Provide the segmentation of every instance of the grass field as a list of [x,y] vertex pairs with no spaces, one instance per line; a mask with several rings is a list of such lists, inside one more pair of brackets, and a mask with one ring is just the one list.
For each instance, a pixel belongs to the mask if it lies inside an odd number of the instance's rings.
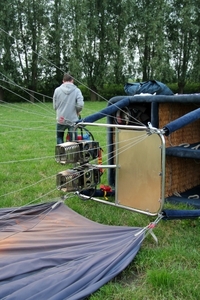
[[[67,167],[56,163],[54,158],[55,150],[55,114],[50,103],[35,104],[25,103],[18,104],[0,104],[0,136],[1,140],[0,147],[0,207],[18,206],[51,200],[64,194],[56,189],[56,174]],[[119,275],[91,296],[89,300],[145,300],[200,299],[199,293],[200,287],[200,219],[192,220],[160,221],[154,232],[158,239],[158,245],[149,234],[145,240],[134,261]],[[71,208],[90,219],[103,224],[139,227],[148,225],[154,218],[113,207],[90,201],[82,201],[73,195],[65,202]],[[103,159],[106,164],[106,129],[101,127],[90,128],[94,136],[105,152]],[[86,102],[82,117],[86,116],[100,110],[106,106],[106,102]],[[106,184],[106,173],[102,179]],[[103,123],[107,120],[103,119],[98,122]]]

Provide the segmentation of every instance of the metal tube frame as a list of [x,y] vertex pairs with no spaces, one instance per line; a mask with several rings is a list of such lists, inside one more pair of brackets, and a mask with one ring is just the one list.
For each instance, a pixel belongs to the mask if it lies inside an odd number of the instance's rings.
[[[161,167],[162,173],[160,174],[162,179],[161,180],[161,206],[160,211],[154,214],[149,212],[142,211],[137,209],[121,205],[115,202],[115,203],[96,198],[97,197],[92,197],[84,195],[78,192],[77,193],[80,197],[86,200],[93,200],[97,202],[117,207],[129,210],[151,216],[155,216],[159,214],[164,204],[165,198],[165,167],[166,157],[164,131],[151,126],[149,123],[149,127],[145,126],[120,125],[116,124],[91,123],[86,123],[82,122],[77,124],[76,123],[75,130],[79,127],[84,126],[90,126],[105,127],[109,128],[128,129],[133,129],[147,132],[147,134],[158,134],[161,140]],[[115,165],[106,165],[105,164],[105,168],[116,168],[119,166]],[[102,165],[101,166],[102,169],[104,166]]]

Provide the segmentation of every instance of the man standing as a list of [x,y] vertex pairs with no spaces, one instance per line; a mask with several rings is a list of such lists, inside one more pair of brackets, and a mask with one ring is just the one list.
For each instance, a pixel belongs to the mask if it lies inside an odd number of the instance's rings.
[[75,134],[73,125],[78,119],[79,114],[82,109],[84,105],[84,101],[83,96],[80,89],[74,84],[74,79],[69,73],[65,73],[63,77],[63,82],[60,86],[55,89],[53,96],[53,107],[56,111],[57,129],[56,128],[57,134],[57,144],[60,144],[64,142],[64,133],[66,129],[68,129],[69,137],[70,141],[76,139],[76,134]]

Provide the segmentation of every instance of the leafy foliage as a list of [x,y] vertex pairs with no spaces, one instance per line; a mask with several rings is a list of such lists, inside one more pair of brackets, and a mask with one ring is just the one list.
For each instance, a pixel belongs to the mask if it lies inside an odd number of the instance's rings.
[[200,76],[200,39],[199,6],[197,0],[184,1],[176,0],[159,0],[155,2],[148,0],[120,0],[85,0],[81,1],[73,0],[58,0],[46,1],[30,0],[24,1],[18,0],[8,1],[2,0],[2,8],[0,12],[0,29],[1,33],[0,46],[1,97],[3,97],[2,88],[13,89],[11,81],[30,90],[30,100],[34,102],[34,92],[42,91],[47,95],[52,95],[54,88],[61,83],[63,72],[70,71],[79,82],[79,84],[83,82],[88,88],[89,98],[93,100],[100,100],[98,95],[106,84],[114,84],[119,85],[124,84],[127,76],[139,77],[142,81],[154,79],[161,81],[166,84],[177,81],[179,93],[183,93],[188,82],[199,82]]

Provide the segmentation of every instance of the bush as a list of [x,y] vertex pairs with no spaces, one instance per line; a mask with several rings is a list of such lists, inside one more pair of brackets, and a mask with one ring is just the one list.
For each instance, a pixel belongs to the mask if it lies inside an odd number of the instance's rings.
[[[124,86],[123,85],[111,84],[105,84],[102,88],[98,89],[98,92],[97,92],[99,96],[98,99],[98,101],[108,100],[113,97],[116,96],[121,95],[125,95],[124,88]],[[90,89],[86,86],[80,85],[79,88],[80,88],[82,92],[84,97],[84,101],[90,101],[91,99],[90,93]]]
[[124,89],[124,87],[121,83],[121,85],[113,84],[108,85],[106,83],[100,91],[100,95],[105,99],[108,100],[112,98],[113,97],[122,95],[126,95]]
[[84,97],[84,101],[90,101],[90,91],[88,87],[83,85],[79,85],[78,87],[79,87]]
[[184,88],[184,94],[199,93],[200,93],[200,84],[198,83],[187,83],[185,87]]
[[[184,90],[184,94],[187,94],[200,93],[200,83],[193,83],[189,82],[185,85]],[[179,90],[178,83],[171,83],[166,85],[172,90],[174,94],[179,93]]]
[[[106,101],[108,101],[113,97],[126,95],[123,84],[104,84],[103,88],[98,89],[98,96],[99,94],[98,101],[108,100]],[[3,89],[2,99],[1,100],[12,103],[13,102],[23,102],[30,101],[30,95],[24,90],[16,87],[14,88],[9,87],[9,90],[5,89]],[[37,91],[41,94],[35,94],[35,103],[38,99],[38,101],[52,102],[53,90],[51,86],[51,90],[45,87],[43,90]],[[194,83],[188,82],[184,88],[184,94],[187,94],[200,93],[200,83]],[[79,85],[84,97],[84,101],[91,101],[90,89],[87,86],[83,85]],[[170,84],[166,84],[173,92],[175,94],[179,92],[178,83],[168,83]]]

